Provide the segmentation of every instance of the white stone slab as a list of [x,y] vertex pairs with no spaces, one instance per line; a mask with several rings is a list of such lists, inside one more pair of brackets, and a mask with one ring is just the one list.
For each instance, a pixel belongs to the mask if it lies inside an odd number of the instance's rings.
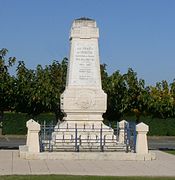
[[23,151],[25,152],[20,152],[20,157],[24,159],[31,159],[35,160],[44,159],[63,160],[114,160],[131,161],[142,161],[155,160],[155,155],[154,153],[142,154],[133,153],[117,152],[49,152],[35,153],[29,152]]

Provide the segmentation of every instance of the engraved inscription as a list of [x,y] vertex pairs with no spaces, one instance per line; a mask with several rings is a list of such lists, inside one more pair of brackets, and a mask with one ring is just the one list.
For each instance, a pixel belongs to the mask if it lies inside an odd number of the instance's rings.
[[73,83],[75,85],[95,85],[96,81],[97,74],[96,70],[95,57],[96,59],[95,52],[95,47],[94,43],[77,43],[75,44],[74,55],[74,71],[75,69],[74,75],[75,75]]

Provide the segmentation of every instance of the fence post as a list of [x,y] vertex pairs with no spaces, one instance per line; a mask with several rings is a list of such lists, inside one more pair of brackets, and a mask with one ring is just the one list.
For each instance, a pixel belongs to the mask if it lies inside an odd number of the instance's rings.
[[75,124],[75,151],[78,152],[79,152],[78,139],[78,135],[77,132],[78,134],[77,129],[77,124]]
[[43,136],[44,136],[43,140],[45,141],[46,139],[45,140],[46,136],[46,121],[44,119],[44,126],[43,130],[44,128]]
[[102,136],[102,132],[103,134],[102,129],[102,125],[101,123],[100,134],[100,148],[102,152],[104,151],[102,141],[103,141]]
[[130,129],[130,125],[128,122],[125,126],[125,136],[126,150],[127,154],[129,152],[130,142],[131,134]]
[[116,134],[115,132],[116,137],[116,141],[119,141],[119,122],[117,120],[116,129]]
[[51,146],[52,134],[52,124],[50,122],[49,129],[49,152],[53,151],[52,150]]
[[125,128],[128,123],[126,120],[123,120],[119,122],[119,143],[120,143],[124,144],[125,142]]
[[133,135],[133,143],[134,149],[133,147],[134,154],[136,151],[136,136],[137,138],[136,131],[136,124],[134,124],[134,128],[133,132],[134,130]]

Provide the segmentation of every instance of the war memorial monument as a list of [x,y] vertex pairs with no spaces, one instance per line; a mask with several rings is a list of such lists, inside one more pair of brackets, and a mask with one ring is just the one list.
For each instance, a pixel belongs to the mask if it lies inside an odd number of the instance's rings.
[[99,50],[98,42],[99,36],[99,29],[97,26],[96,21],[88,18],[81,18],[73,21],[70,33],[70,56],[68,65],[66,85],[65,91],[63,93],[60,98],[61,104],[61,110],[64,114],[63,121],[57,123],[57,125],[52,128],[48,136],[48,129],[44,131],[45,135],[42,139],[42,134],[43,130],[40,124],[31,119],[27,123],[28,132],[27,135],[27,142],[25,146],[19,146],[19,153],[21,158],[30,159],[83,159],[128,160],[154,160],[156,156],[148,151],[147,134],[149,127],[143,123],[136,125],[136,139],[134,149],[129,142],[130,140],[126,129],[128,122],[124,120],[119,123],[118,131],[116,132],[110,127],[104,124],[102,115],[107,110],[107,94],[102,89],[100,69]]

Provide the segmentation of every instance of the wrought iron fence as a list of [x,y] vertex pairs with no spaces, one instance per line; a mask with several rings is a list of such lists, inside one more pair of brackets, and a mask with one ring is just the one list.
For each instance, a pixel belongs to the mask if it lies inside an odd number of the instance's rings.
[[[55,127],[55,125],[51,123],[49,125],[45,123],[41,125],[40,138],[40,150],[43,151],[50,151],[48,152],[57,151],[65,151],[65,149],[60,146],[59,148],[59,141],[64,142],[72,140],[71,141],[71,148],[68,148],[68,151],[74,151],[78,152],[83,150],[86,151],[88,148],[88,151],[102,151],[100,152],[107,151],[124,151],[128,152],[130,151],[135,152],[136,137],[135,124],[136,123],[130,122],[126,124],[125,129],[125,142],[123,146],[118,142],[120,129],[118,123],[116,125],[113,129],[114,133],[114,139],[105,138],[107,137],[104,134],[110,129],[111,129],[111,125],[109,125],[109,128],[103,128],[101,125],[101,128],[94,128],[93,124],[91,128],[86,128],[85,124],[83,128],[77,128],[77,127],[76,123],[74,128],[70,128],[68,124],[66,128],[60,128],[59,126]],[[72,136],[71,139],[66,139],[63,134],[62,139],[57,139],[58,143],[58,144],[57,148],[54,147],[52,133],[56,132],[61,130],[63,132],[67,130],[73,134],[73,138]],[[89,131],[89,133],[93,131],[99,132],[99,134],[98,138],[90,139],[86,138],[82,138],[78,136],[80,131],[81,132],[84,130]],[[91,148],[88,147],[87,149],[85,148],[82,150],[82,146],[86,147],[87,143],[92,144]],[[116,146],[114,147],[109,144],[113,144],[115,140]],[[97,145],[93,147],[93,144]]]
[[136,123],[131,121],[127,123],[125,127],[125,138],[126,148],[126,152],[132,151],[130,152],[135,152],[136,148],[135,150],[136,146]]

